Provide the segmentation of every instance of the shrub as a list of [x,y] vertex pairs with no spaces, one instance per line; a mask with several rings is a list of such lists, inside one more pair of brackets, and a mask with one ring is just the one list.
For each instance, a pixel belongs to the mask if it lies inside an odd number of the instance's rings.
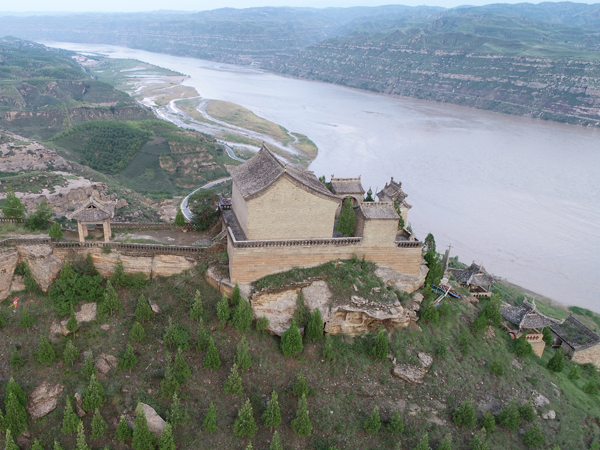
[[262,419],[266,427],[272,429],[277,428],[281,423],[281,414],[279,405],[278,400],[278,394],[273,390],[271,398],[267,405],[267,407],[262,416]]
[[224,293],[217,305],[217,315],[219,320],[224,327],[226,325],[230,317],[231,312],[229,306],[229,302],[227,297]]
[[54,350],[50,344],[44,336],[40,336],[40,344],[38,350],[38,360],[40,364],[48,365],[52,363],[56,356]]
[[367,434],[372,435],[376,434],[379,430],[381,426],[381,421],[379,413],[379,408],[376,406],[367,420],[363,423],[363,428]]
[[421,315],[422,322],[436,324],[439,322],[439,312],[438,310],[433,303],[429,303],[424,309]]
[[310,436],[312,429],[312,425],[309,419],[309,415],[307,405],[306,395],[302,395],[299,401],[298,410],[297,408],[296,418],[292,420],[291,425],[294,432],[299,436]]
[[554,340],[553,334],[548,326],[547,326],[542,329],[543,336],[543,341],[545,342],[546,346],[550,346],[553,344]]
[[482,316],[485,317],[490,324],[496,327],[498,327],[502,321],[502,317],[500,311],[500,307],[501,303],[499,295],[495,294],[491,299],[487,306],[482,310]]
[[208,329],[207,330],[201,321],[198,327],[198,335],[195,341],[195,349],[197,352],[206,351],[210,343],[211,335]]
[[294,318],[298,327],[301,328],[306,328],[309,322],[310,322],[311,316],[310,312],[306,306],[304,299],[304,295],[300,289],[297,294],[296,304],[296,308],[294,312]]
[[530,448],[540,448],[544,443],[544,439],[539,425],[536,425],[527,431],[523,436],[523,442]]
[[152,311],[150,306],[143,294],[140,294],[137,304],[135,312],[136,319],[140,322],[144,322],[149,320],[152,314]]
[[448,433],[442,440],[437,448],[437,450],[452,450],[452,436]]
[[426,432],[421,438],[415,450],[430,450],[429,437],[428,433]]
[[493,414],[489,411],[487,411],[481,421],[481,427],[485,429],[487,433],[490,433],[494,431],[496,424],[495,418]]
[[508,405],[503,408],[498,417],[498,424],[503,427],[508,429],[514,432],[517,430],[520,423],[520,419],[519,408],[517,404],[512,400]]
[[403,433],[404,429],[403,419],[402,418],[399,412],[396,410],[393,414],[387,426],[387,427],[391,432],[395,434],[399,434]]
[[537,415],[534,407],[531,401],[530,401],[525,404],[519,408],[519,416],[524,420],[531,423],[535,421],[537,417]]
[[356,220],[356,215],[353,208],[351,198],[346,198],[343,203],[340,213],[336,221],[336,225],[335,227],[337,231],[346,236],[350,236],[354,233]]
[[90,351],[85,358],[80,371],[81,376],[85,379],[89,379],[92,376],[97,376],[97,369],[94,363],[93,357]]
[[24,366],[24,361],[21,356],[19,350],[15,348],[12,353],[10,360],[10,366],[13,368],[17,369],[23,366]]
[[166,398],[171,398],[176,391],[180,388],[179,384],[176,379],[173,372],[171,355],[167,351],[165,361],[165,368],[164,377],[161,383],[161,395]]
[[197,289],[190,311],[190,318],[199,322],[202,321],[203,316],[204,312],[204,308],[203,303],[200,296],[200,293]]
[[174,377],[180,385],[185,383],[191,374],[191,370],[184,357],[180,347],[176,352],[174,361],[173,370]]
[[334,345],[332,336],[326,333],[325,337],[322,351],[322,355],[324,360],[329,361],[333,360],[335,355],[334,350]]
[[133,450],[154,450],[155,446],[155,439],[153,434],[149,431],[146,418],[143,407],[139,403],[136,409],[136,417],[134,422],[134,426],[132,446]]
[[548,362],[547,367],[551,372],[558,373],[562,372],[564,368],[563,351],[559,348]]
[[104,389],[102,385],[96,379],[96,375],[91,375],[90,382],[85,392],[83,400],[83,409],[88,412],[93,411],[97,408],[100,408],[106,401],[106,397]]
[[49,235],[51,239],[58,240],[62,238],[63,236],[63,232],[61,227],[59,223],[55,222],[53,222],[52,226],[51,226],[49,231]]
[[293,388],[293,395],[298,397],[307,396],[308,396],[310,390],[306,381],[302,373],[300,373],[297,378],[296,382]]
[[106,245],[104,245],[102,249],[102,253],[105,254],[111,254],[112,252],[110,246]]
[[136,290],[144,288],[148,279],[145,273],[140,272],[135,273],[125,274],[123,279],[124,287],[130,290]]
[[257,320],[256,325],[256,327],[257,331],[266,332],[269,326],[269,319],[266,317],[261,317]]
[[119,362],[119,368],[125,370],[130,370],[135,366],[137,362],[137,358],[131,345],[127,343],[127,348],[125,352],[121,358]]
[[242,333],[250,330],[253,319],[252,307],[248,301],[242,298],[241,298],[239,302],[234,311],[232,322],[238,332]]
[[456,425],[460,427],[473,428],[477,425],[477,420],[476,416],[473,401],[470,399],[465,400],[453,414],[453,420]]
[[43,448],[37,439],[34,439],[34,442],[31,448],[31,450],[44,450]]
[[305,329],[305,337],[309,340],[315,341],[321,339],[323,335],[323,322],[321,316],[320,308],[316,308],[311,315],[310,321]]
[[385,361],[387,359],[388,351],[388,346],[387,333],[385,328],[380,328],[376,338],[374,346],[370,350],[370,355],[381,361]]
[[580,379],[580,376],[579,371],[577,366],[572,366],[567,376],[568,376],[568,378],[572,380],[576,380]]
[[139,342],[141,342],[146,337],[146,333],[143,327],[140,323],[136,321],[133,326],[130,332],[129,337],[132,341]]
[[170,316],[168,322],[163,338],[164,345],[169,348],[179,348],[185,350],[189,348],[189,342],[190,338],[187,329],[180,324],[175,324]]
[[127,440],[133,438],[133,431],[127,422],[124,415],[121,415],[118,425],[116,430],[115,437],[119,442],[123,443]]
[[187,411],[183,405],[182,405],[177,393],[173,393],[171,406],[167,414],[167,419],[170,424],[174,427],[182,425],[187,421],[189,417]]
[[249,345],[244,335],[237,345],[237,351],[235,359],[235,363],[239,369],[239,370],[244,371],[249,369],[252,365],[252,359],[248,351]]
[[231,370],[229,377],[226,381],[224,385],[224,392],[228,394],[237,395],[241,396],[243,393],[242,380],[237,369],[237,365],[234,363]]
[[458,336],[457,341],[459,347],[460,347],[461,351],[463,354],[467,354],[469,352],[471,340],[471,337],[468,331],[465,330]]
[[79,424],[80,420],[76,413],[73,410],[70,397],[67,397],[65,405],[65,409],[63,414],[63,418],[61,432],[63,434],[72,434],[76,432]]
[[27,424],[27,414],[25,408],[20,402],[16,394],[7,390],[7,393],[5,399],[5,411],[4,426],[12,435],[17,436],[21,435],[25,431]]
[[482,315],[474,321],[471,326],[472,333],[479,334],[483,333],[486,330],[488,326],[487,319]]
[[19,324],[19,328],[24,329],[30,328],[34,326],[36,322],[36,318],[30,312],[28,308],[24,307],[23,308],[20,315]]
[[599,395],[599,390],[598,385],[594,380],[590,380],[582,388],[585,393],[592,396],[596,396]]
[[296,325],[295,319],[292,319],[291,325],[283,334],[281,338],[281,349],[285,356],[289,357],[293,357],[300,353],[303,349],[302,338]]
[[533,351],[530,343],[526,338],[526,334],[523,334],[522,336],[512,341],[512,350],[517,356],[522,357],[526,357],[532,354]]
[[490,371],[497,375],[498,376],[502,376],[504,373],[504,367],[503,363],[499,360],[496,360],[490,364]]
[[91,429],[92,429],[91,436],[91,440],[96,440],[100,438],[105,433],[108,428],[108,426],[106,422],[100,413],[99,409],[96,407],[95,413],[92,420]]
[[70,339],[67,343],[63,352],[63,361],[65,364],[69,364],[72,366],[74,363],[79,357],[79,351],[76,346],[75,346],[71,340]]
[[207,369],[216,370],[220,367],[221,363],[218,352],[213,339],[211,337],[206,355],[203,361],[203,367]]
[[176,450],[176,447],[174,441],[173,428],[172,424],[167,422],[159,439],[158,440],[158,450]]
[[213,402],[211,401],[209,408],[205,417],[203,421],[203,427],[205,432],[208,433],[214,432],[218,430],[218,427],[216,423],[217,415],[214,406]]
[[258,428],[254,420],[252,406],[249,399],[247,400],[238,412],[238,415],[235,421],[233,429],[235,435],[239,437],[248,437],[253,438],[256,432],[257,432]]

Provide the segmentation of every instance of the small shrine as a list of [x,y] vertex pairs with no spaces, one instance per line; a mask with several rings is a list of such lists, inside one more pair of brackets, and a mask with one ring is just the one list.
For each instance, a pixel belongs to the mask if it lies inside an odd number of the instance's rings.
[[469,290],[470,294],[476,298],[483,297],[491,297],[492,293],[490,290],[491,285],[495,284],[496,281],[494,277],[488,273],[482,265],[478,265],[473,262],[471,266],[465,269],[456,269],[450,268],[449,271],[451,275],[453,275],[462,286]]
[[67,218],[76,220],[78,224],[79,241],[83,243],[88,235],[88,225],[102,225],[104,234],[104,242],[109,242],[111,235],[110,219],[114,217],[114,210],[116,205],[114,201],[110,201],[104,202],[92,196],[77,209],[71,213],[67,214]]

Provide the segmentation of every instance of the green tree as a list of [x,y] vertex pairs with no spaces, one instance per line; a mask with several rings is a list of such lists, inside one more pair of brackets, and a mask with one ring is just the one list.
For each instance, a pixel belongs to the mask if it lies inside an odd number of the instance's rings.
[[174,427],[182,425],[188,420],[189,416],[187,411],[185,407],[181,402],[176,392],[174,393],[172,399],[171,406],[167,414],[167,418],[169,423]]
[[65,409],[63,414],[63,418],[61,432],[63,434],[71,434],[76,433],[79,425],[80,420],[76,413],[73,410],[70,397],[67,397],[65,405]]
[[240,371],[244,371],[249,369],[252,365],[252,359],[249,353],[249,345],[244,335],[242,338],[237,345],[237,352],[234,361]]
[[519,416],[524,420],[531,423],[535,421],[537,417],[537,415],[532,403],[531,400],[530,401],[526,403],[522,406],[519,409]]
[[92,421],[91,428],[92,429],[91,436],[91,440],[98,440],[107,431],[108,427],[107,423],[102,416],[98,408],[96,408]]
[[386,361],[389,349],[388,344],[387,333],[384,327],[381,327],[376,337],[374,346],[370,350],[370,355],[381,361]]
[[523,436],[523,442],[530,448],[539,448],[543,446],[544,440],[540,426],[537,424],[528,430]]
[[306,395],[302,395],[299,401],[298,410],[297,408],[296,418],[292,420],[291,425],[294,432],[299,436],[310,436],[312,429],[312,425],[309,419],[309,414],[307,404]]
[[442,440],[437,448],[437,450],[453,450],[452,445],[452,436],[448,433]]
[[59,223],[58,222],[54,222],[50,228],[49,233],[50,238],[56,240],[60,240],[63,236],[63,232],[61,227]]
[[365,198],[364,197],[364,202],[374,202],[373,194],[371,189],[369,186],[369,189]]
[[443,275],[443,269],[440,255],[433,250],[430,250],[425,253],[424,258],[427,263],[429,270],[425,280],[425,284],[429,286],[438,285],[440,282]]
[[151,308],[143,294],[140,294],[135,311],[135,315],[138,321],[142,323],[149,320],[152,314]]
[[17,198],[13,190],[12,184],[7,185],[7,192],[5,200],[2,209],[3,216],[6,218],[23,219],[25,218],[25,207],[19,198]]
[[143,327],[140,323],[136,321],[133,326],[128,337],[132,340],[136,342],[140,342],[145,339],[146,335],[146,333]]
[[54,441],[54,445],[53,450],[64,450],[62,446],[60,446],[60,445],[56,439]]
[[435,239],[432,233],[428,233],[423,243],[423,251],[425,252],[429,252],[431,251],[436,252],[436,244]]
[[163,338],[164,343],[166,347],[173,348],[180,348],[185,349],[189,348],[189,340],[190,340],[188,331],[182,326],[178,323],[173,322],[172,318],[169,316],[168,323]]
[[20,402],[16,394],[7,390],[7,394],[5,398],[5,408],[4,427],[11,432],[12,436],[19,436],[25,431],[27,423],[27,414],[25,408]]
[[121,358],[119,362],[119,368],[125,370],[130,370],[136,366],[137,360],[133,347],[128,342],[127,347],[125,352]]
[[326,334],[325,336],[322,353],[322,356],[324,360],[329,361],[333,360],[335,355],[333,338],[330,334]]
[[46,200],[44,200],[37,204],[36,209],[32,214],[30,214],[25,223],[26,228],[33,231],[44,230],[48,230],[50,226],[50,220],[54,214],[53,208],[48,204]]
[[221,299],[217,305],[217,315],[219,320],[224,327],[229,320],[231,313],[229,306],[229,301],[226,295],[224,293]]
[[473,428],[477,425],[477,420],[473,402],[471,398],[465,400],[453,414],[453,420],[456,425],[460,427]]
[[302,397],[303,395],[308,396],[310,390],[306,381],[305,378],[302,373],[300,373],[297,378],[293,388],[293,395],[298,397]]
[[136,415],[134,423],[134,427],[132,445],[133,450],[154,450],[155,446],[155,438],[149,430],[144,410],[141,404],[138,404],[136,411]]
[[24,307],[23,306],[19,321],[19,328],[26,329],[30,328],[34,326],[36,322],[36,319],[34,315],[30,312],[28,308]]
[[596,396],[600,394],[599,390],[598,385],[594,380],[590,380],[583,386],[582,390],[589,395],[594,396]]
[[434,303],[430,302],[423,310],[421,314],[421,318],[423,322],[428,323],[437,324],[439,321],[439,312]]
[[164,378],[161,382],[161,395],[166,398],[171,398],[175,392],[177,392],[180,386],[175,377],[172,365],[172,359],[171,354],[167,352],[165,360],[165,369]]
[[278,395],[274,390],[270,400],[267,404],[267,406],[262,416],[262,419],[266,427],[272,429],[277,428],[281,423],[281,414],[279,405],[278,400]]
[[102,303],[102,308],[106,313],[111,315],[122,310],[121,302],[109,279],[106,284],[106,289],[104,295],[104,299]]
[[209,189],[201,189],[189,197],[188,202],[188,206],[193,215],[191,223],[192,227],[197,231],[204,231],[212,227],[217,222],[219,215],[217,204],[219,200],[219,197],[216,193]]
[[6,429],[5,446],[5,450],[20,450],[19,448],[14,441],[10,429]]
[[55,353],[52,347],[45,337],[42,335],[40,338],[40,344],[38,350],[38,360],[40,364],[49,365],[55,358]]
[[10,361],[9,363],[11,367],[17,369],[25,365],[24,361],[21,356],[19,351],[16,347],[12,352],[11,356]]
[[517,430],[519,426],[520,422],[520,417],[518,405],[513,401],[512,401],[503,408],[498,417],[498,423],[501,427],[506,428],[513,432]]
[[376,434],[379,430],[381,426],[381,421],[379,413],[379,407],[375,406],[371,414],[363,424],[363,428],[367,434],[372,435]]
[[572,380],[576,380],[580,379],[580,376],[578,368],[576,365],[572,366],[568,374],[568,378]]
[[403,433],[404,429],[403,419],[402,418],[399,412],[396,410],[393,414],[387,426],[387,427],[391,432],[395,434],[399,434]]
[[126,276],[125,274],[124,265],[119,254],[117,257],[114,268],[109,280],[111,284],[115,289],[119,289],[125,285]]
[[256,327],[257,331],[264,332],[266,332],[269,326],[269,319],[266,317],[260,317],[256,322]]
[[217,431],[219,429],[216,422],[217,418],[217,414],[213,402],[211,401],[209,408],[205,417],[203,421],[203,426],[205,433],[209,433]]
[[480,434],[475,434],[471,442],[470,450],[489,450],[489,447],[484,433]]
[[195,350],[198,352],[207,351],[211,338],[212,340],[211,335],[209,330],[204,326],[203,322],[199,322],[198,327],[198,335],[195,342]]
[[486,318],[482,315],[480,315],[471,325],[471,329],[474,334],[478,335],[483,334],[483,332],[487,330],[488,326],[488,322]]
[[101,407],[106,401],[106,397],[104,389],[100,382],[97,380],[95,375],[90,376],[90,382],[85,392],[83,400],[83,409],[88,412],[93,411],[97,408]]
[[34,439],[34,442],[31,448],[31,450],[44,450],[42,446],[37,439]]
[[67,329],[70,333],[74,333],[78,330],[79,326],[76,316],[74,312],[73,308],[71,308],[70,316],[68,321],[67,322],[66,327]]
[[421,438],[415,450],[430,450],[429,440],[429,436],[427,432],[426,432]]
[[85,379],[89,379],[92,375],[95,376],[97,375],[97,369],[94,362],[92,352],[91,354],[91,350],[85,357],[84,362],[80,370],[80,375]]
[[207,369],[213,370],[215,371],[219,369],[221,363],[217,349],[213,339],[211,336],[210,340],[206,355],[203,361],[203,367]]
[[548,370],[555,373],[559,373],[563,371],[564,367],[563,352],[561,348],[559,348],[548,362],[547,365]]
[[178,348],[177,352],[174,359],[173,372],[175,378],[180,385],[185,383],[187,379],[191,376],[191,370],[189,366],[185,360],[182,349]]
[[354,233],[356,220],[356,215],[353,208],[352,204],[352,200],[348,196],[343,202],[341,211],[337,219],[336,224],[336,230],[340,233],[346,236],[350,236]]
[[226,381],[224,385],[224,392],[228,394],[237,395],[241,396],[243,393],[242,380],[239,374],[237,369],[237,365],[234,363],[231,370],[229,377]]
[[321,339],[323,335],[323,323],[321,315],[319,308],[315,308],[312,314],[311,313],[311,318],[305,330],[305,337],[309,340],[315,341]]
[[127,422],[124,415],[121,415],[118,425],[116,430],[115,437],[119,442],[123,443],[127,440],[133,438],[133,431]]
[[202,300],[199,292],[197,289],[190,311],[190,318],[199,322],[203,320],[202,319],[204,314],[204,308]]
[[233,289],[231,299],[231,303],[233,307],[237,307],[242,299],[241,292],[238,283],[236,283]]
[[532,354],[533,350],[530,343],[526,338],[525,332],[523,335],[516,339],[512,341],[512,349],[515,354],[520,357],[526,357]]
[[296,325],[295,319],[292,319],[291,325],[283,334],[281,338],[281,348],[285,356],[289,357],[293,357],[302,352],[303,349],[302,338]]
[[275,431],[269,447],[269,450],[283,450],[283,445],[281,444],[279,432]]
[[178,207],[178,208],[174,222],[174,226],[179,227],[184,227],[186,224],[185,218],[181,210],[182,209]]
[[258,429],[258,427],[255,422],[253,415],[253,410],[249,398],[245,403],[238,412],[238,415],[235,421],[233,429],[235,435],[239,437],[248,437],[253,438]]
[[490,433],[493,432],[496,426],[496,421],[494,415],[489,411],[487,411],[481,421],[481,425],[486,431],[486,433]]
[[306,305],[304,299],[304,294],[300,289],[297,294],[296,303],[296,307],[293,318],[295,319],[296,323],[299,328],[306,328],[311,319],[311,314]]
[[502,362],[503,361],[497,360],[490,364],[490,370],[498,376],[502,376],[504,373],[504,366]]
[[487,319],[492,326],[498,327],[502,321],[502,316],[500,312],[501,301],[499,294],[494,294],[490,301],[482,311],[482,315]]
[[242,298],[239,302],[238,306],[235,308],[232,321],[234,325],[238,332],[243,333],[249,331],[252,323],[253,319],[252,307],[248,301]]
[[176,447],[174,441],[173,428],[171,424],[167,423],[158,441],[158,450],[176,450]]
[[26,395],[24,391],[16,381],[11,377],[8,384],[6,388],[5,398],[8,398],[9,394],[14,394],[17,399],[19,403],[24,409],[27,404],[27,399]]

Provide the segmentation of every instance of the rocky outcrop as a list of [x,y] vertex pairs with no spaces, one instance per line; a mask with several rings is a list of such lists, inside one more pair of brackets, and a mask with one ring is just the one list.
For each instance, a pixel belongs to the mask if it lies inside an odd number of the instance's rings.
[[156,411],[150,406],[144,403],[138,403],[138,408],[142,407],[146,418],[149,430],[152,433],[157,437],[160,437],[163,431],[166,424],[165,420],[160,417]]
[[100,375],[106,375],[112,368],[117,368],[118,364],[118,360],[115,356],[103,353],[97,358],[95,364]]
[[0,145],[0,172],[13,172],[42,171],[60,169],[72,170],[71,167],[64,158],[60,157],[55,151],[51,150],[36,142],[15,134],[4,131],[5,137],[8,141]]
[[397,290],[409,293],[411,293],[423,286],[428,272],[428,267],[424,260],[421,261],[420,271],[418,276],[412,276],[399,273],[391,269],[379,266],[375,269],[375,275],[382,279],[386,286],[392,286]]
[[95,267],[102,276],[106,278],[112,274],[119,255],[123,264],[125,273],[143,273],[150,278],[152,271],[152,257],[136,257],[123,255],[118,252],[114,251],[109,254],[98,252],[91,253],[91,258]]
[[58,397],[64,389],[64,385],[60,384],[52,385],[48,381],[44,381],[41,385],[34,389],[28,397],[27,410],[29,414],[34,420],[45,416],[55,409],[57,407]]
[[[97,303],[87,303],[82,305],[80,311],[75,313],[76,319],[79,324],[92,321],[96,319],[97,313]],[[66,336],[70,334],[70,332],[67,328],[68,319],[65,319],[60,322],[55,321],[51,324],[50,329],[50,336],[54,336],[60,334]]]
[[196,261],[182,256],[172,255],[155,255],[152,262],[152,274],[155,276],[165,276],[165,277],[180,273],[195,267]]
[[11,286],[13,283],[13,274],[19,260],[19,253],[14,249],[8,249],[4,250],[0,250],[0,301],[8,297],[9,293],[12,291]]
[[[207,282],[214,288],[222,294],[225,293],[229,297],[231,297],[234,286],[227,275],[222,274],[216,266],[212,266],[207,269],[204,276]],[[250,284],[239,284],[241,295],[245,298],[250,298],[252,287]]]
[[416,314],[412,311],[403,308],[398,300],[390,303],[374,302],[354,295],[346,301],[341,301],[332,302],[332,294],[326,281],[318,280],[310,283],[273,291],[262,291],[254,295],[251,302],[255,318],[266,317],[269,321],[268,331],[277,335],[282,335],[289,327],[296,308],[296,302],[298,291],[302,291],[307,308],[312,312],[319,307],[325,327],[325,331],[331,334],[341,334],[353,336],[376,330],[383,326],[390,328],[407,326],[411,319],[416,319]]
[[433,363],[433,357],[427,353],[418,353],[418,358],[421,366],[406,364],[396,364],[395,358],[393,361],[393,366],[391,370],[391,374],[410,384],[418,384],[422,383],[430,368]]
[[47,292],[49,288],[59,274],[64,262],[62,261],[53,254],[52,246],[46,245],[31,245],[29,246],[17,246],[17,250],[20,258],[20,262],[27,261],[32,274],[36,282],[43,291]]

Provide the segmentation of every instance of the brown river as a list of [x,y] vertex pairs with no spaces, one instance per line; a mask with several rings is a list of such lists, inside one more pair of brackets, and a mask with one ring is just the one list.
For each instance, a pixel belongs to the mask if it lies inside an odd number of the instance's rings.
[[435,235],[439,252],[452,245],[451,255],[458,255],[462,261],[483,263],[489,271],[510,281],[563,303],[585,307],[600,313],[600,130],[487,112],[463,107],[371,93],[329,84],[289,78],[251,68],[106,45],[45,43],[51,46],[86,52],[101,52],[111,57],[136,59],[191,76],[184,84],[194,87],[202,97],[233,102],[248,108],[258,115],[312,139],[319,148],[318,157],[309,168],[319,175],[343,177],[362,175],[364,189],[380,189],[391,177],[402,182],[410,204],[409,223],[421,239],[429,232]]

